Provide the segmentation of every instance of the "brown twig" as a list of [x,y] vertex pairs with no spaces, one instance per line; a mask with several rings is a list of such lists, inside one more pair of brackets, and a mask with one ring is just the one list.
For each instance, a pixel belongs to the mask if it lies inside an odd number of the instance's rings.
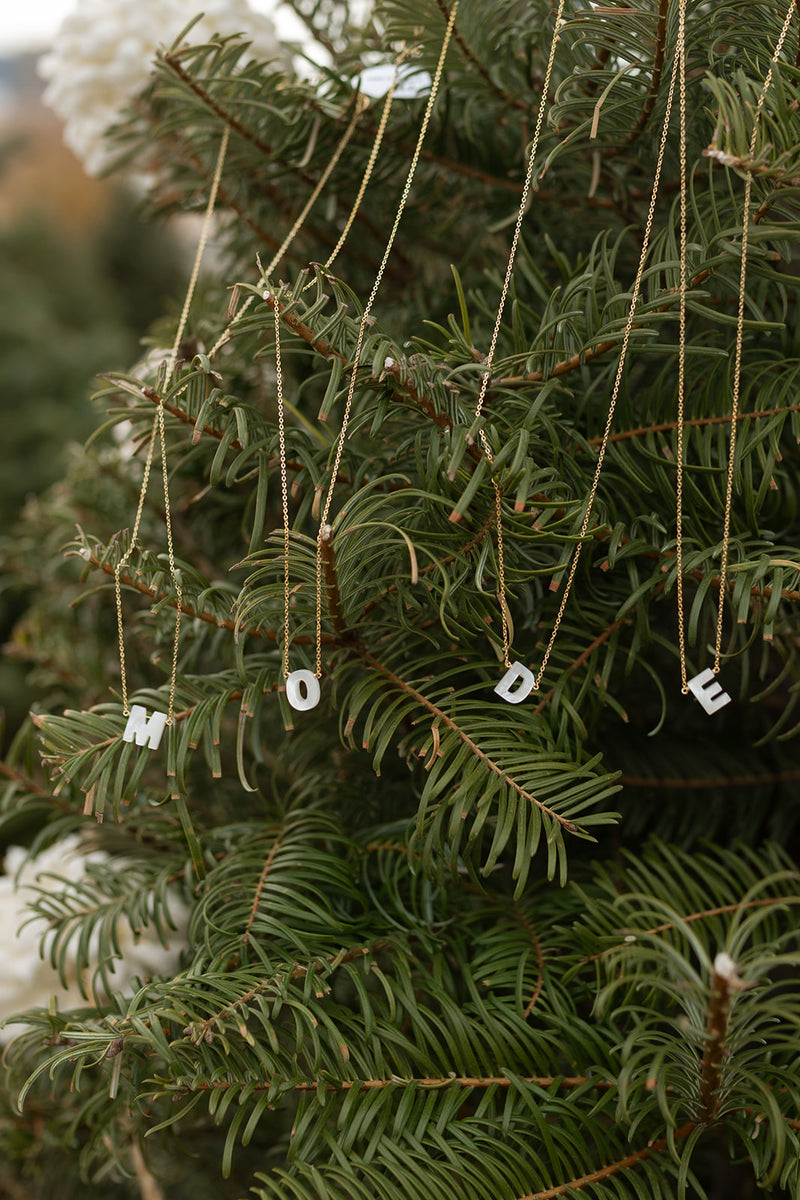
[[696,1127],[694,1123],[688,1122],[673,1132],[671,1139],[666,1137],[651,1142],[647,1146],[616,1162],[608,1164],[597,1171],[557,1186],[520,1197],[519,1200],[553,1200],[570,1192],[579,1190],[608,1178],[613,1175],[637,1165],[642,1161],[668,1148],[672,1142],[681,1140],[688,1136]]
[[[205,610],[198,610],[183,600],[180,607],[182,614],[230,631],[237,632],[241,636],[251,636],[270,641],[277,641],[277,631],[256,627],[237,625],[235,621],[219,618],[212,613]],[[132,576],[121,573],[120,579],[122,585],[133,589],[158,603],[166,601],[168,607],[176,607],[176,601]],[[93,553],[85,561],[114,578],[114,568],[107,563],[98,559]],[[314,639],[309,635],[299,635],[292,638],[296,643],[311,644]],[[323,635],[323,641],[329,644],[338,644],[338,640],[328,635]]]
[[[597,637],[591,643],[570,665],[564,673],[563,679],[570,678],[589,659],[596,649],[606,641],[613,633],[617,629],[627,623],[629,617],[623,617],[613,623]],[[539,703],[534,711],[534,715],[540,715],[555,693],[555,686],[548,693]]]
[[722,1078],[722,1068],[725,1055],[729,1013],[734,993],[743,986],[733,961],[728,954],[722,953],[717,955],[714,961],[706,1030],[706,1039],[701,1066],[699,1094],[699,1115],[702,1122],[711,1122],[717,1114],[720,1100],[719,1091]]
[[267,877],[272,867],[282,839],[283,829],[275,837],[259,877],[256,887],[252,906],[242,938],[242,944],[246,945],[250,938],[250,932],[257,915],[261,897]]
[[[618,442],[634,438],[645,436],[650,433],[668,432],[678,428],[678,421],[673,421],[644,427],[612,433],[608,438],[608,442]],[[800,411],[800,404],[791,404],[780,407],[737,414],[737,421],[762,418],[792,412]],[[684,422],[684,427],[700,427],[731,423],[731,414],[719,416],[689,419]],[[593,446],[601,444],[603,440],[602,435],[587,440],[587,444]]]
[[606,160],[621,153],[632,145],[641,135],[654,108],[660,87],[666,55],[667,16],[670,0],[660,0],[656,37],[656,45],[653,63],[653,70],[648,92],[641,110],[632,127],[620,144],[606,149],[603,153]]
[[[488,70],[468,44],[455,23],[452,32],[453,39],[457,44],[468,62],[475,67],[478,73],[494,94],[505,103],[525,112],[536,114],[538,110],[536,106],[531,106],[507,92],[496,84],[492,79]],[[445,0],[436,0],[437,5],[443,17],[446,25],[450,19],[450,9]]]
[[514,915],[523,926],[528,934],[534,946],[537,958],[537,964],[538,974],[536,986],[523,1013],[524,1020],[528,1019],[536,1004],[542,992],[544,976],[544,957],[540,941],[534,928],[517,902],[513,906]]
[[575,823],[562,816],[536,798],[519,784],[479,747],[458,724],[441,709],[410,684],[361,647],[359,656],[394,685],[411,696],[457,736],[485,766],[523,799],[536,806],[542,813],[556,822],[568,832],[576,833],[580,831]]
[[[743,903],[734,903],[700,911],[681,917],[681,922],[687,923],[735,912],[767,907],[774,905],[787,905],[800,904],[800,897],[788,896],[782,896],[757,899]],[[587,964],[598,960],[625,947],[627,942],[621,941],[594,954],[581,959],[581,964]],[[668,931],[674,928],[676,923],[669,921],[648,929],[635,931],[638,936],[648,936]]]
[[333,541],[333,529],[329,526],[323,526],[319,535],[320,554],[326,590],[327,604],[328,611],[335,631],[340,641],[348,638],[349,631],[341,600]]
[[[453,1087],[476,1089],[485,1089],[490,1087],[511,1088],[517,1082],[505,1076],[482,1077],[447,1076],[440,1077],[415,1077],[411,1078],[396,1076],[386,1079],[344,1079],[335,1083],[320,1084],[317,1080],[305,1080],[293,1085],[290,1090],[300,1092],[347,1092],[353,1090],[398,1090],[413,1087],[423,1090],[438,1090]],[[547,1088],[556,1087],[569,1089],[589,1085],[597,1089],[607,1089],[614,1086],[613,1081],[591,1080],[585,1076],[562,1076],[542,1077],[521,1077],[523,1082]],[[199,1091],[226,1090],[233,1086],[230,1082],[222,1080],[183,1085],[177,1090],[183,1094]],[[254,1085],[254,1090],[266,1090],[273,1086],[272,1082],[266,1080]]]

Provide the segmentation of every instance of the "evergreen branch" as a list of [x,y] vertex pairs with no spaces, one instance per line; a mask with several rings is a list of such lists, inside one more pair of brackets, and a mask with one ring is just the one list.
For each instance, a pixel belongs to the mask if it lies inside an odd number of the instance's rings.
[[749,174],[776,181],[779,186],[791,188],[800,188],[800,177],[790,175],[787,171],[777,166],[760,163],[749,156],[738,156],[719,149],[713,142],[712,145],[702,150],[702,155],[720,163],[725,167],[740,170]]
[[[664,423],[611,433],[608,438],[608,442],[619,442],[644,436],[650,433],[668,432],[678,428],[678,421]],[[737,421],[741,421],[779,415],[780,414],[800,411],[800,404],[792,404],[779,407],[737,414]],[[684,422],[684,427],[701,427],[731,423],[731,416],[729,412],[727,415],[689,419]],[[601,435],[587,440],[587,444],[591,446],[601,445],[603,439]]]
[[[775,906],[782,906],[800,904],[800,896],[779,896],[751,900],[744,903],[736,902],[698,911],[680,918],[682,923],[689,923],[735,912],[753,910]],[[596,961],[623,948],[626,943],[621,941],[594,954],[580,959],[581,965]],[[650,936],[670,931],[677,924],[671,920],[637,933],[642,936]]]
[[[164,410],[181,422],[193,428],[192,444],[196,444],[204,434],[220,442],[224,437],[224,432],[206,423],[198,427],[196,418],[184,409],[167,401],[152,387],[146,386],[136,391],[157,406],[163,405]],[[299,474],[307,469],[306,464],[288,458],[284,464],[288,470]],[[105,379],[126,391],[131,391],[130,384],[122,385],[117,377],[112,373],[102,373],[99,377]],[[247,448],[239,439],[233,438],[227,444],[228,448],[235,451],[242,451]],[[268,459],[267,467],[271,471],[282,464],[279,456],[273,456]],[[340,471],[337,475],[337,483],[349,483],[349,477]],[[254,454],[266,453],[262,447],[254,447]]]
[[478,760],[521,798],[536,806],[544,815],[555,821],[566,831],[574,833],[579,832],[579,826],[554,811],[523,788],[489,756],[480,747],[451,717],[410,684],[384,665],[366,650],[359,650],[361,657],[399,689],[412,697],[453,732]]
[[[496,510],[493,506],[485,523],[469,541],[455,553],[446,556],[442,559],[428,564],[419,569],[419,575],[424,576],[456,562],[460,557],[464,557],[477,546],[481,544],[484,538],[494,525],[496,518]],[[375,599],[368,602],[362,610],[360,619],[362,619],[375,609],[389,595],[398,590],[398,585],[394,583],[385,588]]]
[[[488,70],[474,52],[466,41],[455,22],[452,29],[452,37],[461,50],[466,60],[475,67],[478,73],[488,86],[501,101],[526,113],[536,115],[538,108],[527,104],[498,86],[492,79]],[[450,19],[450,9],[445,0],[435,0],[447,26]]]
[[242,938],[242,944],[246,945],[250,939],[250,932],[257,916],[262,894],[267,878],[275,860],[276,855],[282,843],[285,828],[278,832],[274,839],[258,879],[252,905]]
[[704,776],[687,778],[673,777],[650,777],[620,776],[620,783],[628,787],[678,789],[687,788],[707,790],[730,787],[756,787],[800,780],[800,769],[791,769],[786,771],[757,774],[730,776]]
[[[178,53],[166,53],[161,56],[161,61],[199,98],[203,105],[211,111],[224,123],[246,141],[253,145],[264,157],[270,160],[274,159],[274,148],[259,138],[230,112],[217,102],[209,92],[185,70],[178,60]],[[311,182],[310,177],[300,172],[301,177],[307,182]]]
[[[622,335],[613,339],[609,339],[597,345],[594,349],[590,346],[585,350],[555,364],[553,368],[546,372],[540,370],[529,373],[523,376],[511,376],[496,381],[496,386],[513,387],[520,386],[567,374],[594,360],[618,346],[622,340]],[[716,263],[713,268],[705,268],[699,272],[687,283],[686,290],[687,294],[705,282],[720,264]],[[669,312],[672,304],[666,303],[651,311],[655,313]],[[665,294],[671,297],[677,297],[679,293],[678,287],[672,287]],[[775,262],[781,258],[777,252],[772,252],[770,256]],[[642,329],[641,323],[633,323],[632,329]]]
[[[180,606],[181,613],[191,618],[195,618],[218,628],[225,629],[240,635],[256,637],[269,641],[276,641],[278,635],[276,630],[241,625],[231,620],[217,618],[213,613],[203,610],[199,610],[182,600]],[[120,574],[121,583],[158,603],[166,603],[168,607],[176,608],[177,604],[176,599],[126,574]],[[114,568],[91,553],[83,560],[110,576],[114,578]],[[293,637],[293,641],[300,644],[312,644],[314,639],[309,635],[299,635]],[[339,646],[339,640],[329,635],[323,634],[322,639],[325,643]]]
[[319,536],[319,549],[326,589],[327,605],[333,626],[340,640],[352,640],[352,634],[348,627],[342,604],[337,572],[335,554],[333,543],[332,528],[327,524],[321,528]]
[[296,963],[286,972],[278,972],[249,989],[225,1008],[213,1014],[201,1023],[187,1027],[186,1031],[197,1044],[213,1036],[212,1027],[248,1004],[258,996],[264,994],[285,980],[293,981],[305,977],[315,970],[334,969],[340,965],[386,950],[394,949],[394,943],[388,939],[378,939],[369,946],[356,948],[318,959],[307,965]]
[[520,1197],[519,1200],[551,1200],[602,1181],[619,1172],[634,1167],[644,1160],[669,1148],[673,1142],[681,1140],[690,1135],[696,1127],[695,1123],[688,1122],[673,1132],[671,1137],[664,1137],[629,1155],[596,1171],[555,1187]]
[[[619,628],[628,623],[630,617],[624,616],[614,622],[596,638],[592,642],[565,670],[564,675],[565,679],[569,678],[586,663],[597,648],[603,644]],[[553,697],[556,690],[556,684],[543,698],[534,710],[534,715],[540,715]]]
[[[191,150],[184,140],[175,134],[167,135],[158,129],[158,122],[151,110],[138,106],[153,131],[158,130],[156,136],[169,149],[170,153],[178,156],[195,171],[200,181],[206,182],[207,169],[202,159]],[[220,183],[217,190],[218,203],[231,210],[249,230],[258,238],[260,243],[270,247],[273,251],[278,249],[280,242],[277,238],[255,220],[241,205],[236,202],[230,192]],[[300,261],[294,252],[287,251],[287,255]],[[160,202],[165,207],[170,201],[169,196]]]
[[641,135],[654,108],[660,89],[666,55],[668,0],[660,0],[652,76],[644,104],[635,122],[622,142],[603,152],[606,160],[621,153],[635,143]]
[[726,954],[718,954],[714,962],[706,1032],[706,1040],[701,1067],[699,1098],[701,1120],[709,1122],[716,1116],[719,1106],[719,1089],[722,1078],[722,1069],[725,1053],[728,1024],[732,994],[743,987],[732,959]]
[[524,1011],[524,1019],[528,1019],[542,992],[544,977],[544,957],[541,943],[535,930],[516,900],[513,906],[513,913],[523,926],[533,942],[537,957],[537,966],[538,974],[536,986]]
[[331,58],[335,61],[337,56],[336,48],[334,44],[314,22],[310,15],[303,10],[302,6],[297,3],[297,0],[283,0],[288,6],[302,22],[315,40],[321,46],[330,54]]
[[[384,367],[383,373],[391,376],[395,379],[406,396],[443,430],[451,431],[452,423],[447,415],[438,411],[430,399],[418,390],[410,376],[405,373],[399,364],[395,363]],[[324,339],[320,338],[292,312],[280,309],[281,320],[316,352],[326,359],[337,358],[346,364],[347,356],[336,350]],[[274,310],[276,305],[280,304],[279,299],[270,292],[265,291],[263,297],[266,303]],[[377,387],[380,381],[370,375],[367,378]],[[469,452],[476,451],[474,445]],[[480,457],[479,450],[476,457]]]
[[[615,1081],[593,1080],[586,1076],[523,1076],[512,1079],[506,1076],[485,1077],[481,1076],[403,1077],[394,1075],[387,1079],[343,1079],[334,1083],[321,1083],[315,1080],[304,1080],[291,1086],[291,1091],[316,1093],[322,1091],[329,1093],[360,1091],[403,1090],[409,1088],[417,1088],[421,1090],[439,1090],[451,1087],[470,1089],[511,1088],[522,1082],[546,1088],[554,1087],[568,1089],[589,1085],[596,1089],[610,1089],[616,1086]],[[239,1085],[223,1079],[182,1084],[175,1090],[180,1094],[230,1089]],[[275,1082],[265,1080],[252,1085],[254,1090],[269,1090]]]
[[51,791],[46,791],[30,777],[12,767],[5,761],[0,759],[0,774],[23,787],[27,794],[46,799],[61,807],[66,808],[71,807],[58,801]]

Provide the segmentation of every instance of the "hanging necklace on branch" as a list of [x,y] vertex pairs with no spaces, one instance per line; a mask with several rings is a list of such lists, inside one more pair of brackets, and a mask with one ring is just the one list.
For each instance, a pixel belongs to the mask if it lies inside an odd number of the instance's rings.
[[[225,125],[192,271],[173,346],[168,360],[166,374],[151,431],[136,514],[128,547],[115,566],[114,577],[123,712],[128,719],[123,735],[123,740],[156,749],[160,743],[164,728],[173,725],[182,606],[182,591],[175,560],[169,485],[164,405],[163,395],[174,373],[203,255],[208,239],[229,138],[229,128]],[[175,594],[175,620],[168,705],[166,713],[156,711],[148,719],[146,707],[139,705],[129,707],[123,614],[121,574],[137,541],[157,439],[159,443],[164,495],[166,535],[169,571]]]
[[[681,215],[680,246],[680,309],[676,515],[676,555],[679,652],[682,694],[692,693],[710,716],[732,700],[716,679],[720,669],[724,608],[726,597],[737,427],[739,410],[745,311],[748,243],[752,184],[752,170],[746,170],[742,217],[742,231],[737,320],[730,415],[730,427],[714,653],[714,664],[690,679],[687,675],[683,582],[683,526],[685,363],[685,311],[687,234],[686,229],[686,205],[687,183],[685,135],[685,64],[682,44],[681,63],[681,102],[680,193]],[[749,146],[749,159],[754,159],[759,123],[776,64],[780,56],[795,10],[795,2],[790,3],[756,106]],[[681,7],[681,22],[686,15]]]
[[[649,247],[667,139],[679,61],[682,51],[679,44],[676,51],[666,104],[665,114],[639,262],[632,291],[628,314],[621,341],[620,353],[603,435],[578,537],[554,624],[537,673],[519,661],[509,662],[506,589],[502,553],[498,553],[500,605],[502,613],[506,672],[493,691],[509,703],[522,703],[531,692],[539,688],[556,640],[569,598],[587,533],[608,444],[625,365]],[[496,516],[498,531],[498,548],[502,546],[502,515],[496,483]],[[488,383],[488,374],[483,381],[477,412],[479,416]],[[680,0],[680,11],[685,12],[686,0]],[[508,273],[503,298],[508,288]],[[529,165],[529,178],[532,170],[532,161]],[[499,315],[494,333],[499,327]],[[524,210],[521,205],[520,220]]]
[[[282,667],[288,702],[297,710],[311,709],[319,703],[322,672],[322,616],[325,561],[331,554],[332,530],[329,520],[335,485],[344,448],[357,380],[357,373],[366,329],[370,321],[371,311],[385,271],[408,199],[438,90],[460,0],[456,0],[451,9],[417,141],[394,220],[377,273],[360,321],[341,426],[336,442],[329,484],[322,508],[316,544],[315,583],[315,666],[313,672],[302,668],[291,671],[289,665],[290,634],[289,630],[290,600],[288,487],[287,478],[283,389],[280,359],[280,334],[281,312],[280,299],[271,288],[263,293],[264,299],[273,306],[275,321],[276,351],[276,373],[284,548],[284,645]],[[383,134],[394,85],[388,95],[379,136]],[[352,221],[349,221],[334,254],[338,252]]]

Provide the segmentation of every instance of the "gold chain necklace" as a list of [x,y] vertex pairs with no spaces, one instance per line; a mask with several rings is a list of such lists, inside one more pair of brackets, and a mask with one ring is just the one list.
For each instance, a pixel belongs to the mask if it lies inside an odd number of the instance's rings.
[[[685,329],[686,255],[686,203],[687,181],[685,135],[685,64],[682,44],[681,63],[681,129],[680,168],[681,174],[680,313],[678,403],[676,551],[679,657],[681,676],[681,691],[685,695],[691,692],[710,716],[732,700],[716,679],[720,669],[724,608],[726,597],[737,427],[739,407],[744,330],[748,244],[752,183],[752,170],[746,170],[742,217],[742,231],[737,320],[730,417],[730,426],[714,656],[714,664],[689,680],[687,673],[683,583],[683,526],[685,359],[686,344]],[[749,159],[754,159],[759,123],[774,71],[795,12],[795,2],[791,1],[756,105],[749,147]],[[683,22],[685,0],[682,0],[681,17]]]
[[[371,311],[381,283],[408,199],[441,79],[460,0],[455,0],[450,12],[416,145],[393,223],[377,273],[360,321],[341,426],[336,442],[329,484],[322,509],[316,541],[315,584],[315,671],[303,668],[289,671],[289,636],[290,596],[289,549],[290,544],[283,389],[280,361],[280,300],[272,291],[266,291],[263,296],[272,304],[275,318],[278,424],[281,471],[284,552],[284,643],[282,667],[288,703],[297,710],[308,710],[319,704],[322,672],[322,607],[324,556],[332,541],[332,529],[329,520],[335,485],[344,448],[357,380],[358,367],[366,329],[370,321]],[[396,73],[388,96],[379,133],[381,138],[397,77]],[[350,221],[334,253],[338,252],[351,225]],[[363,195],[363,186],[357,200]]]
[[[169,487],[164,402],[163,396],[173,376],[211,225],[229,139],[229,125],[224,129],[190,279],[152,426],[135,519],[128,546],[114,568],[114,582],[123,711],[128,720],[123,735],[123,740],[156,749],[160,743],[164,728],[174,724],[174,713],[182,606],[182,592],[179,574],[176,570]],[[169,571],[175,594],[175,619],[168,705],[167,713],[155,711],[148,719],[146,707],[135,704],[129,708],[123,616],[121,574],[136,544],[142,517],[157,438],[159,443],[162,472]]]
[[[123,735],[123,740],[156,749],[159,745],[165,728],[173,725],[182,606],[182,591],[175,561],[168,479],[165,420],[162,394],[154,419],[130,543],[114,569],[114,581],[123,712],[128,719]],[[167,713],[156,711],[148,718],[146,707],[139,705],[129,706],[122,599],[122,572],[134,548],[140,527],[157,438],[159,443],[164,484],[165,520],[170,575],[175,592],[175,620],[168,706]],[[165,392],[173,375],[210,230],[229,139],[229,126],[224,131],[191,275],[161,392]],[[269,266],[270,272],[283,257],[301,230],[309,213],[325,186],[355,130],[357,123],[367,106],[365,98],[358,96],[352,117],[325,170]],[[329,268],[340,250],[356,216],[374,165],[391,107],[392,87],[386,101],[378,131],[358,194],[338,243],[325,265]],[[210,361],[231,338],[233,327],[243,318],[253,299],[254,294],[236,313],[207,355]],[[282,455],[282,471],[285,477],[285,455]],[[282,401],[278,407],[282,418]]]
[[[628,314],[622,337],[620,353],[603,435],[581,525],[566,582],[551,634],[537,673],[517,660],[509,664],[507,648],[505,658],[506,672],[493,691],[509,703],[522,703],[532,691],[538,690],[558,635],[580,559],[592,512],[607,448],[624,370],[649,247],[660,180],[663,164],[680,54],[676,51],[666,104],[666,108],[639,262],[634,282]],[[498,555],[500,600],[504,623],[504,642],[507,604],[505,599],[506,589],[502,559]],[[685,11],[686,0],[680,0],[681,12]],[[501,518],[499,504],[496,508],[498,522]]]

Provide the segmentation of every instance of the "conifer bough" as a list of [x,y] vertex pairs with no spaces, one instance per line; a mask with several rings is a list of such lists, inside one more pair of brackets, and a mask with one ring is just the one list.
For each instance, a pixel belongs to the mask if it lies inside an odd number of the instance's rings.
[[[293,5],[332,63],[311,80],[245,55],[235,38],[170,48],[114,137],[120,155],[150,169],[155,210],[202,209],[225,126],[231,138],[219,188],[214,262],[197,295],[174,376],[112,363],[100,397],[109,418],[62,486],[27,509],[7,561],[37,587],[14,639],[41,691],[34,718],[4,755],[3,832],[24,827],[37,847],[80,833],[136,871],[101,869],[63,901],[45,942],[57,966],[68,949],[84,969],[86,1007],[34,1012],[10,1051],[6,1162],[24,1179],[18,1146],[50,1151],[63,1188],[88,1178],[108,1196],[139,1194],[272,1200],[516,1200],[747,1196],[756,1185],[800,1197],[800,1070],[796,743],[800,689],[797,277],[800,83],[796,18],[777,60],[752,151],[753,114],[786,14],[785,4],[734,0],[686,4],[688,228],[683,559],[689,669],[698,674],[713,656],[746,172],[752,173],[749,257],[721,678],[733,702],[710,716],[679,689],[675,549],[679,247],[677,124],[667,132],[663,171],[611,434],[587,531],[580,533],[625,330],[674,63],[679,3],[643,0],[634,7],[566,4],[548,88],[543,87],[554,22],[550,4],[461,0],[409,200],[355,361],[359,328],[414,149],[426,97],[393,102],[373,174],[336,263],[326,270],[375,146],[383,100],[366,107],[320,196],[265,290],[254,263],[279,248],[352,121],[360,65],[406,51],[432,79],[452,8],[442,0],[391,0],[356,30],[342,6],[299,0]],[[314,670],[316,536],[327,490],[335,484],[323,580],[321,702],[294,713],[283,694],[284,570],[274,330],[278,294],[285,404],[292,665]],[[109,996],[91,984],[90,943],[111,962],[118,916],[168,934],[175,887],[192,910],[180,971]],[[138,706],[166,711],[176,608],[182,611],[174,717],[157,752],[124,740],[110,584],[122,556],[129,674]],[[495,481],[500,494],[507,609],[514,659],[538,670],[577,541],[583,550],[541,690],[512,706],[492,692],[503,672]],[[179,599],[164,554],[164,511],[154,487],[134,546],[128,538],[155,405],[165,412]],[[535,122],[544,105],[536,168],[481,419],[474,416]],[[221,345],[231,286],[254,299]],[[334,446],[354,370],[352,413],[338,466]],[[175,318],[167,315],[151,337],[170,345]]]

